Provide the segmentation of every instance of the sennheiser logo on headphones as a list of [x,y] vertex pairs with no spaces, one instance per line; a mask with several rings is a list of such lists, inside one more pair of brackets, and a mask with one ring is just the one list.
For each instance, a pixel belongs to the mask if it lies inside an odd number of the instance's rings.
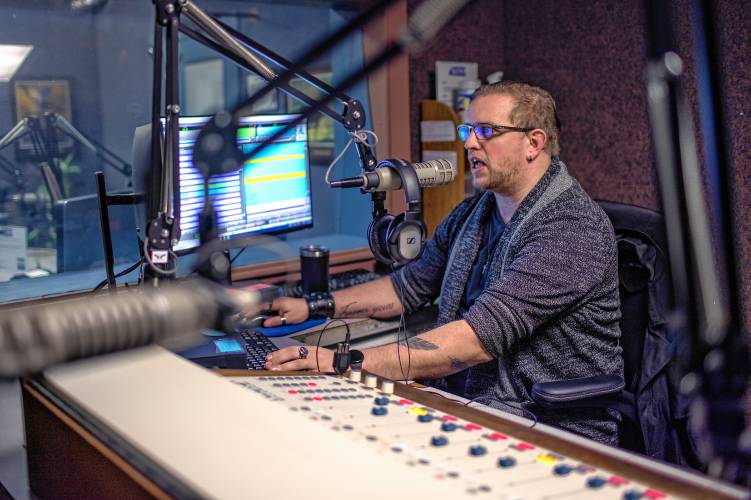
[[408,237],[407,239],[407,243],[411,245],[416,243],[416,238],[414,237]]

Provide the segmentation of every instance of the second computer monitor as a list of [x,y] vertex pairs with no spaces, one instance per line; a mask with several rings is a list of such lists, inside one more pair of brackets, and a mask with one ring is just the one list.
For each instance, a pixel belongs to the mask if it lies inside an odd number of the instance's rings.
[[[231,238],[256,233],[278,233],[311,227],[313,222],[310,182],[310,166],[306,122],[302,121],[259,154],[252,157],[234,172],[210,177],[208,185],[209,196],[217,212],[220,238]],[[174,251],[186,251],[199,245],[199,215],[204,205],[204,178],[192,163],[193,147],[201,127],[211,118],[207,116],[179,117],[179,185],[181,238]],[[248,154],[283,127],[298,119],[299,115],[285,114],[281,115],[260,115],[242,118],[237,137],[238,146]]]

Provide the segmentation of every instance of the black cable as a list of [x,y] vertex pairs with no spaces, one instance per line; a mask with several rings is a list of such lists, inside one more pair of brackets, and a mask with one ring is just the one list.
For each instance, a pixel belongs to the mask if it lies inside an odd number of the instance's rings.
[[234,257],[233,256],[229,262],[230,265],[232,265],[239,256],[244,252],[247,247],[244,247],[240,249]]
[[[131,272],[143,263],[145,260],[143,257],[126,269],[116,274],[114,277],[118,278]],[[107,284],[107,279],[105,279],[96,286],[92,291],[92,293],[97,291],[102,288]]]
[[[399,326],[397,332],[397,356],[400,369],[405,384],[409,383],[408,382],[411,370],[411,349],[409,345],[408,333],[406,329],[406,324],[404,310],[404,306],[402,305],[400,316]],[[404,330],[405,345],[407,346],[408,362],[406,376],[405,374],[401,359],[400,348],[400,340],[402,329]],[[399,288],[398,292],[400,303],[404,294],[404,291],[398,279]],[[396,263],[391,264],[392,272],[396,272]]]
[[320,373],[319,355],[318,354],[323,334],[333,323],[337,322],[341,322],[345,326],[346,330],[346,338],[350,339],[350,329],[349,324],[344,320],[339,318],[335,318],[326,323],[320,333],[316,345],[316,363],[317,371]]

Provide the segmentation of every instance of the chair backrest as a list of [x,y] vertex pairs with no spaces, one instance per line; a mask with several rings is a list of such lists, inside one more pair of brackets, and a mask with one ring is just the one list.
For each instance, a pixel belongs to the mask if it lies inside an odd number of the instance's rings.
[[[662,217],[660,213],[650,209],[627,204],[598,200],[599,204],[609,217],[615,230],[619,257],[619,288],[622,316],[620,324],[626,386],[630,392],[636,393],[638,389],[644,346],[644,336],[650,323],[650,315],[661,314],[667,306],[670,292],[665,238]],[[652,298],[654,310],[650,310],[650,293],[660,295]],[[659,284],[659,289],[650,288],[650,284]]]
[[672,376],[670,364],[673,359],[673,349],[666,321],[670,305],[671,285],[665,233],[661,214],[649,209],[615,202],[597,201],[614,225],[619,255],[619,289],[622,309],[621,330],[626,388],[635,398],[634,425],[624,419],[619,440],[624,447],[677,464],[702,469],[694,447],[694,441],[687,425],[688,400],[677,389],[677,383]]

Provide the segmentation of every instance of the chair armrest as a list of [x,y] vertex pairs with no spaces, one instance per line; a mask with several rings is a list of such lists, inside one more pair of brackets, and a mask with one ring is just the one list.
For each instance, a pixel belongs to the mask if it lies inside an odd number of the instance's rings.
[[531,394],[532,399],[539,405],[545,408],[591,407],[602,407],[614,402],[621,396],[625,383],[622,377],[614,375],[600,375],[559,381],[533,384]]

